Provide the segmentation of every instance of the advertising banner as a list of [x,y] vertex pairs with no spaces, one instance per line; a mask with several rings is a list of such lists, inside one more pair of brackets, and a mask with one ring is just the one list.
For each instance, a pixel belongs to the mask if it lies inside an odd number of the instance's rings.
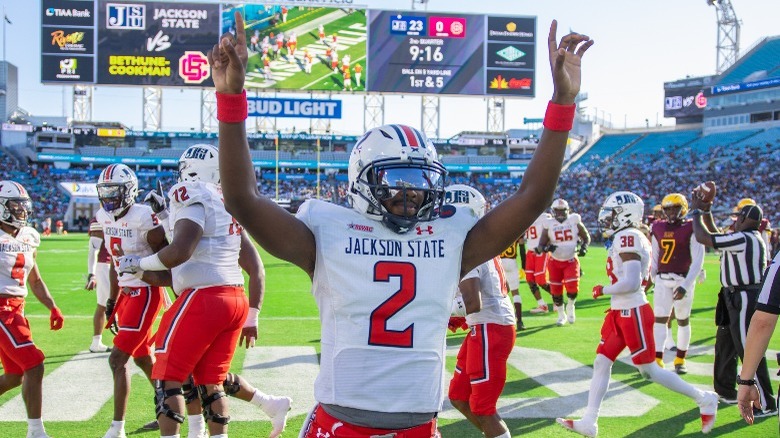
[[248,115],[256,117],[308,118],[341,119],[342,109],[340,100],[295,99],[269,98],[256,98],[248,97]]
[[42,26],[77,26],[92,27],[94,22],[94,0],[42,0]]
[[671,82],[664,83],[665,98],[664,105],[664,117],[674,117],[685,118],[698,116],[702,116],[703,112],[707,105],[707,98],[703,90],[707,89],[714,79],[714,76],[706,76],[702,77],[693,77]]
[[50,55],[52,56],[42,56],[42,82],[79,83],[94,83],[94,57],[77,56]]
[[108,1],[100,0],[98,4],[98,23],[97,82],[101,84],[155,86],[189,86],[208,87],[214,85],[210,78],[210,69],[205,51],[219,39],[219,4]]
[[96,51],[94,21],[95,17],[95,1],[67,0],[41,0],[41,81],[45,83],[94,83],[94,56]]

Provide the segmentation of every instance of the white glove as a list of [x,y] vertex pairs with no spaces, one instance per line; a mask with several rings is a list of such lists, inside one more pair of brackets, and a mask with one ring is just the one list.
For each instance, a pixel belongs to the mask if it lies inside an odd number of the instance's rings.
[[150,190],[145,196],[143,202],[149,205],[152,209],[158,216],[162,214],[167,213],[167,203],[164,194],[159,193],[155,190]]
[[706,271],[703,269],[702,268],[697,276],[697,283],[700,284],[704,283],[706,280]]
[[466,312],[466,308],[465,303],[462,298],[462,295],[458,294],[453,300],[451,312],[451,316],[465,317],[467,313]]
[[141,271],[140,265],[140,261],[141,257],[134,255],[127,255],[119,257],[119,265],[117,271],[121,274],[135,274]]

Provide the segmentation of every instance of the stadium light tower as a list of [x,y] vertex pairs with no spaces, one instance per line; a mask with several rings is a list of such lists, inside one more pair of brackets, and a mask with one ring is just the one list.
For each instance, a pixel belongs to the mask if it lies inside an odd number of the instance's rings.
[[737,61],[739,53],[740,24],[730,0],[706,0],[707,4],[715,7],[718,28],[717,37],[716,74],[721,74]]

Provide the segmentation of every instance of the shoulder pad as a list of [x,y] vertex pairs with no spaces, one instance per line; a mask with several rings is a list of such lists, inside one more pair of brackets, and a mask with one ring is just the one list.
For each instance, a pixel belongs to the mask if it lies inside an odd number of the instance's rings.
[[201,182],[195,182],[185,181],[176,184],[171,187],[168,194],[170,201],[171,210],[181,209],[188,206],[199,203],[205,205],[211,199],[213,192],[209,190],[206,184]]
[[25,243],[35,248],[40,247],[40,234],[34,228],[30,227],[23,227],[19,232],[16,238],[20,241]]
[[582,222],[580,214],[576,213],[572,213],[571,215],[570,213],[570,219],[571,219],[575,222],[573,223],[578,223]]

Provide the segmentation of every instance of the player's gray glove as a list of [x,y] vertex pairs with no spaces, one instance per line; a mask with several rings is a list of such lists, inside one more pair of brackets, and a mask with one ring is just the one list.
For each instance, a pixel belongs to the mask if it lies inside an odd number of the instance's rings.
[[144,198],[144,203],[147,203],[152,209],[154,213],[159,215],[163,212],[167,211],[167,202],[165,197],[165,193],[161,183],[158,179],[156,189],[150,190]]
[[119,265],[117,269],[120,274],[136,274],[141,270],[140,265],[140,257],[136,255],[126,255],[119,258]]

